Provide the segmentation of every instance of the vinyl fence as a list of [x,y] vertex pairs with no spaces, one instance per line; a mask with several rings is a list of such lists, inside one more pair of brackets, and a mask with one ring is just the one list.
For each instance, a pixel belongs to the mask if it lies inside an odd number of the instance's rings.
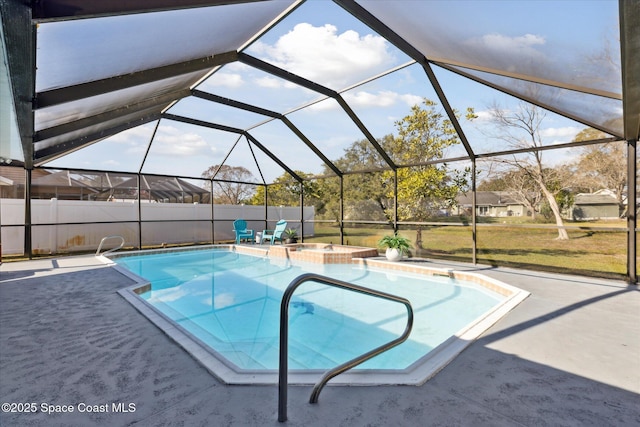
[[[282,218],[289,222],[288,228],[302,229],[301,214],[304,220],[304,236],[314,235],[314,207],[305,207],[302,214],[300,207],[268,207],[266,222],[264,206],[233,205],[213,205],[197,204],[144,203],[140,207],[142,246],[170,244],[220,242],[235,239],[232,224],[235,219],[242,218],[247,220],[248,226],[258,232],[271,227]],[[125,238],[126,245],[137,247],[139,240],[138,218],[139,208],[137,201],[109,202],[66,200],[32,200],[32,249],[34,253],[49,254],[95,250],[104,236],[119,235]],[[0,199],[0,219],[1,231],[0,240],[3,255],[24,254],[24,201],[20,199]]]

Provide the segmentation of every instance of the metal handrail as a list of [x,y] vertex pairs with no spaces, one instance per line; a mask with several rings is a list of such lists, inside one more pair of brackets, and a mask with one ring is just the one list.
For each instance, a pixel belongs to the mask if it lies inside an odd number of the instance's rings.
[[288,309],[294,291],[303,283],[309,281],[315,281],[328,285],[404,304],[407,310],[407,326],[401,336],[362,355],[340,365],[326,372],[314,387],[310,399],[310,403],[317,403],[321,390],[330,379],[372,358],[377,355],[406,341],[411,331],[413,324],[413,310],[410,303],[407,299],[332,278],[312,273],[307,273],[299,276],[293,280],[285,290],[281,304],[280,324],[279,390],[278,413],[278,421],[283,422],[287,420],[288,359]]
[[[120,249],[124,246],[125,242],[125,238],[119,235],[114,235],[112,236],[106,236],[101,239],[100,243],[96,252],[95,255],[96,256],[108,254],[112,252],[114,252]],[[113,239],[118,237],[121,241],[120,245],[114,248],[108,250],[101,254],[100,255],[100,251],[105,241],[109,239]]]

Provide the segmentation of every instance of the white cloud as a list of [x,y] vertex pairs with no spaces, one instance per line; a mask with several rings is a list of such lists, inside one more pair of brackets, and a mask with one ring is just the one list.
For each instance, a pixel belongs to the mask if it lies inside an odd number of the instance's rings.
[[212,151],[216,151],[214,147],[210,147],[200,134],[192,132],[186,132],[172,126],[160,126],[153,142],[151,152],[158,155],[177,157],[181,157],[205,155],[210,156]]
[[415,95],[409,94],[404,94],[399,96],[399,99],[409,106],[409,107],[413,107],[415,105],[421,105],[423,101],[423,97]]
[[541,36],[530,34],[526,34],[522,36],[511,37],[496,33],[491,34],[487,34],[477,38],[472,39],[468,43],[473,46],[496,51],[500,51],[520,54],[521,55],[538,55],[541,53],[535,48],[546,44],[546,40]]
[[111,142],[134,145],[140,144],[141,142],[148,143],[152,133],[153,126],[148,125],[144,126],[138,126],[124,131],[110,137],[109,140]]
[[302,113],[306,113],[313,114],[318,112],[335,111],[342,111],[342,109],[336,101],[330,98],[312,104],[305,108],[301,110]]
[[481,61],[481,63],[492,63],[495,67],[504,69],[511,72],[524,71],[530,73],[537,68],[541,69],[548,65],[548,60],[546,55],[542,50],[547,41],[541,36],[530,34],[512,37],[501,34],[494,33],[488,34],[469,40],[465,43],[469,49],[469,55],[478,57],[470,61]]
[[222,66],[220,71],[228,72],[231,71],[242,72],[253,69],[249,66],[241,62],[237,61],[236,61],[223,65],[225,66]]
[[[145,125],[132,128],[119,133],[108,138],[107,142],[126,146],[123,152],[120,148],[116,151],[121,154],[123,153],[134,156],[139,157],[140,153],[144,153],[147,149],[150,140],[152,135],[155,122],[153,124]],[[103,160],[102,164],[114,167],[120,166],[122,163],[119,161],[111,159],[112,160]],[[110,153],[114,153],[112,149]]]
[[222,71],[218,71],[207,80],[206,86],[211,86],[215,87],[217,86],[235,88],[241,87],[245,83],[241,75],[236,73],[230,73]]
[[422,97],[410,94],[401,94],[391,91],[380,91],[377,93],[372,93],[364,91],[360,91],[356,92],[350,92],[343,95],[346,101],[353,106],[360,107],[390,107],[399,103],[404,103],[408,106],[411,107],[422,102]]
[[397,93],[384,91],[379,92],[375,94],[363,91],[359,91],[357,92],[344,94],[345,101],[354,106],[367,107],[388,107],[396,103],[397,99]]
[[258,78],[254,80],[257,85],[261,87],[273,89],[276,89],[285,87],[284,82],[278,79],[271,77],[261,77],[263,78]]
[[181,287],[175,287],[177,288],[160,289],[162,290],[153,291],[150,299],[148,300],[151,302],[164,302],[164,303],[177,301],[187,295],[187,292]]
[[489,122],[492,120],[493,116],[491,112],[492,111],[485,110],[483,111],[474,111],[474,113],[477,117],[475,120],[478,122]]
[[500,34],[495,33],[485,35],[480,38],[485,45],[504,50],[514,50],[527,49],[537,45],[544,45],[546,42],[544,38],[540,36],[529,34],[525,34],[524,36],[510,37]]
[[[339,34],[335,26],[327,24],[319,28],[307,23],[302,23],[297,25],[288,33],[284,35],[273,45],[258,42],[251,46],[250,51],[267,57],[270,62],[293,73],[328,86],[339,89],[347,85],[348,79],[358,75],[360,80],[372,74],[372,69],[381,71],[392,64],[393,60],[392,55],[387,51],[388,44],[384,38],[371,34],[360,36],[357,32],[350,30]],[[322,61],[317,60],[322,57]]]
[[222,294],[215,295],[214,298],[214,307],[217,309],[221,309],[232,305],[236,303],[235,296],[233,293],[220,293]]
[[540,135],[543,137],[548,137],[568,139],[573,139],[582,129],[578,127],[568,126],[569,127],[553,128],[548,128],[540,130]]
[[226,87],[236,89],[244,85],[245,83],[243,76],[252,68],[238,61],[236,61],[225,65],[218,70],[205,80],[199,88],[202,90],[212,89],[218,87]]
[[266,77],[254,78],[253,83],[257,86],[261,88],[270,89],[279,89],[296,90],[309,93],[316,93],[289,81],[267,76]]

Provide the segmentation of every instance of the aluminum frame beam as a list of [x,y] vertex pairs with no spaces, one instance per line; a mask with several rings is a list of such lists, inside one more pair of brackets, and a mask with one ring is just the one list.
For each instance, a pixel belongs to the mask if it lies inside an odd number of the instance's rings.
[[18,129],[24,158],[25,168],[30,170],[33,166],[33,144],[32,140],[34,124],[34,116],[32,110],[32,101],[35,90],[35,75],[36,71],[35,48],[35,34],[36,30],[31,21],[31,9],[27,2],[16,0],[0,0],[0,17],[2,36],[5,45],[10,84],[12,90],[11,99],[15,110]]
[[335,0],[333,1],[359,20],[377,32],[383,37],[422,66],[441,103],[447,114],[469,156],[473,158],[475,155],[464,132],[461,127],[457,118],[437,80],[426,57],[412,45],[388,27],[381,21],[360,5],[352,0]]
[[522,94],[515,93],[515,92],[478,77],[470,73],[466,73],[461,69],[442,63],[433,63],[436,65],[451,72],[491,88],[495,90],[509,95],[526,102],[570,119],[577,122],[601,131],[608,134],[614,135],[622,139],[622,135],[616,132],[612,129],[605,129],[599,124],[588,121],[549,105]]
[[163,119],[172,120],[203,127],[215,129],[223,131],[242,135],[249,139],[255,145],[283,169],[301,183],[302,178],[284,163],[254,137],[245,130],[224,125],[217,124],[200,120],[185,117],[166,113],[161,115]]
[[636,141],[640,139],[640,22],[640,2],[628,0],[619,0],[620,20],[621,61],[623,104],[624,138],[627,140],[632,140]]
[[239,53],[238,56],[239,61],[263,71],[311,90],[320,93],[337,101],[345,112],[361,131],[382,157],[391,169],[395,170],[397,167],[393,161],[388,155],[380,146],[376,140],[341,96],[338,92],[323,86],[256,58],[244,53]]
[[259,0],[129,0],[125,1],[119,0],[40,0],[33,2],[33,13],[34,19],[45,21],[55,21],[73,19],[151,12],[231,4],[248,3]]
[[232,51],[174,64],[153,68],[132,73],[107,78],[80,84],[38,92],[34,104],[34,109],[40,109],[63,103],[70,102],[115,91],[129,88],[198,71],[206,71],[237,60],[237,52]]
[[55,145],[34,151],[34,164],[38,166],[59,157],[108,137],[112,136],[122,131],[160,119],[161,113],[153,113],[130,120],[126,122],[101,131],[85,135],[69,141],[65,141]]
[[319,157],[336,175],[342,175],[342,172],[336,167],[334,163],[327,158],[293,123],[289,121],[287,117],[283,114],[238,101],[212,94],[198,90],[193,90],[192,92],[193,96],[203,99],[237,108],[254,113],[277,119],[281,121]]
[[623,104],[623,116],[624,136],[627,141],[628,150],[627,155],[627,172],[628,194],[627,225],[628,229],[627,242],[627,272],[630,283],[637,284],[637,264],[636,260],[637,250],[636,237],[637,219],[636,215],[637,209],[637,169],[636,165],[637,155],[637,142],[640,138],[640,57],[638,53],[640,49],[640,2],[628,0],[619,0],[620,20],[621,60]]
[[147,99],[138,103],[123,106],[116,109],[81,119],[37,131],[34,136],[34,142],[38,142],[74,131],[79,131],[86,127],[133,113],[137,111],[143,111],[155,107],[159,114],[169,105],[176,100],[190,95],[190,89],[183,89]]

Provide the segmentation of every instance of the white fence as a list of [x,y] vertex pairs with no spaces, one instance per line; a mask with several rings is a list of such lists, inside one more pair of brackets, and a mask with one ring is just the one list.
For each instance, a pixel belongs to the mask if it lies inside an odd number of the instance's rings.
[[[95,250],[104,236],[121,235],[128,246],[138,246],[138,202],[107,202],[64,200],[32,200],[32,253],[53,254],[60,252],[73,252]],[[249,227],[257,232],[273,227],[276,221],[283,219],[289,221],[288,228],[301,229],[301,209],[297,207],[269,207],[267,211],[268,223],[265,219],[265,206],[233,205],[215,205],[213,209],[214,224],[212,229],[212,205],[200,204],[172,204],[143,202],[141,206],[142,232],[142,245],[190,243],[230,240],[235,238],[231,223],[240,217],[247,221]],[[24,254],[24,201],[20,199],[0,199],[0,214],[2,255]],[[314,235],[314,224],[305,222],[314,220],[315,209],[311,206],[304,208],[304,236]],[[72,223],[68,225],[40,225],[39,224]],[[128,221],[127,223],[98,223]]]

